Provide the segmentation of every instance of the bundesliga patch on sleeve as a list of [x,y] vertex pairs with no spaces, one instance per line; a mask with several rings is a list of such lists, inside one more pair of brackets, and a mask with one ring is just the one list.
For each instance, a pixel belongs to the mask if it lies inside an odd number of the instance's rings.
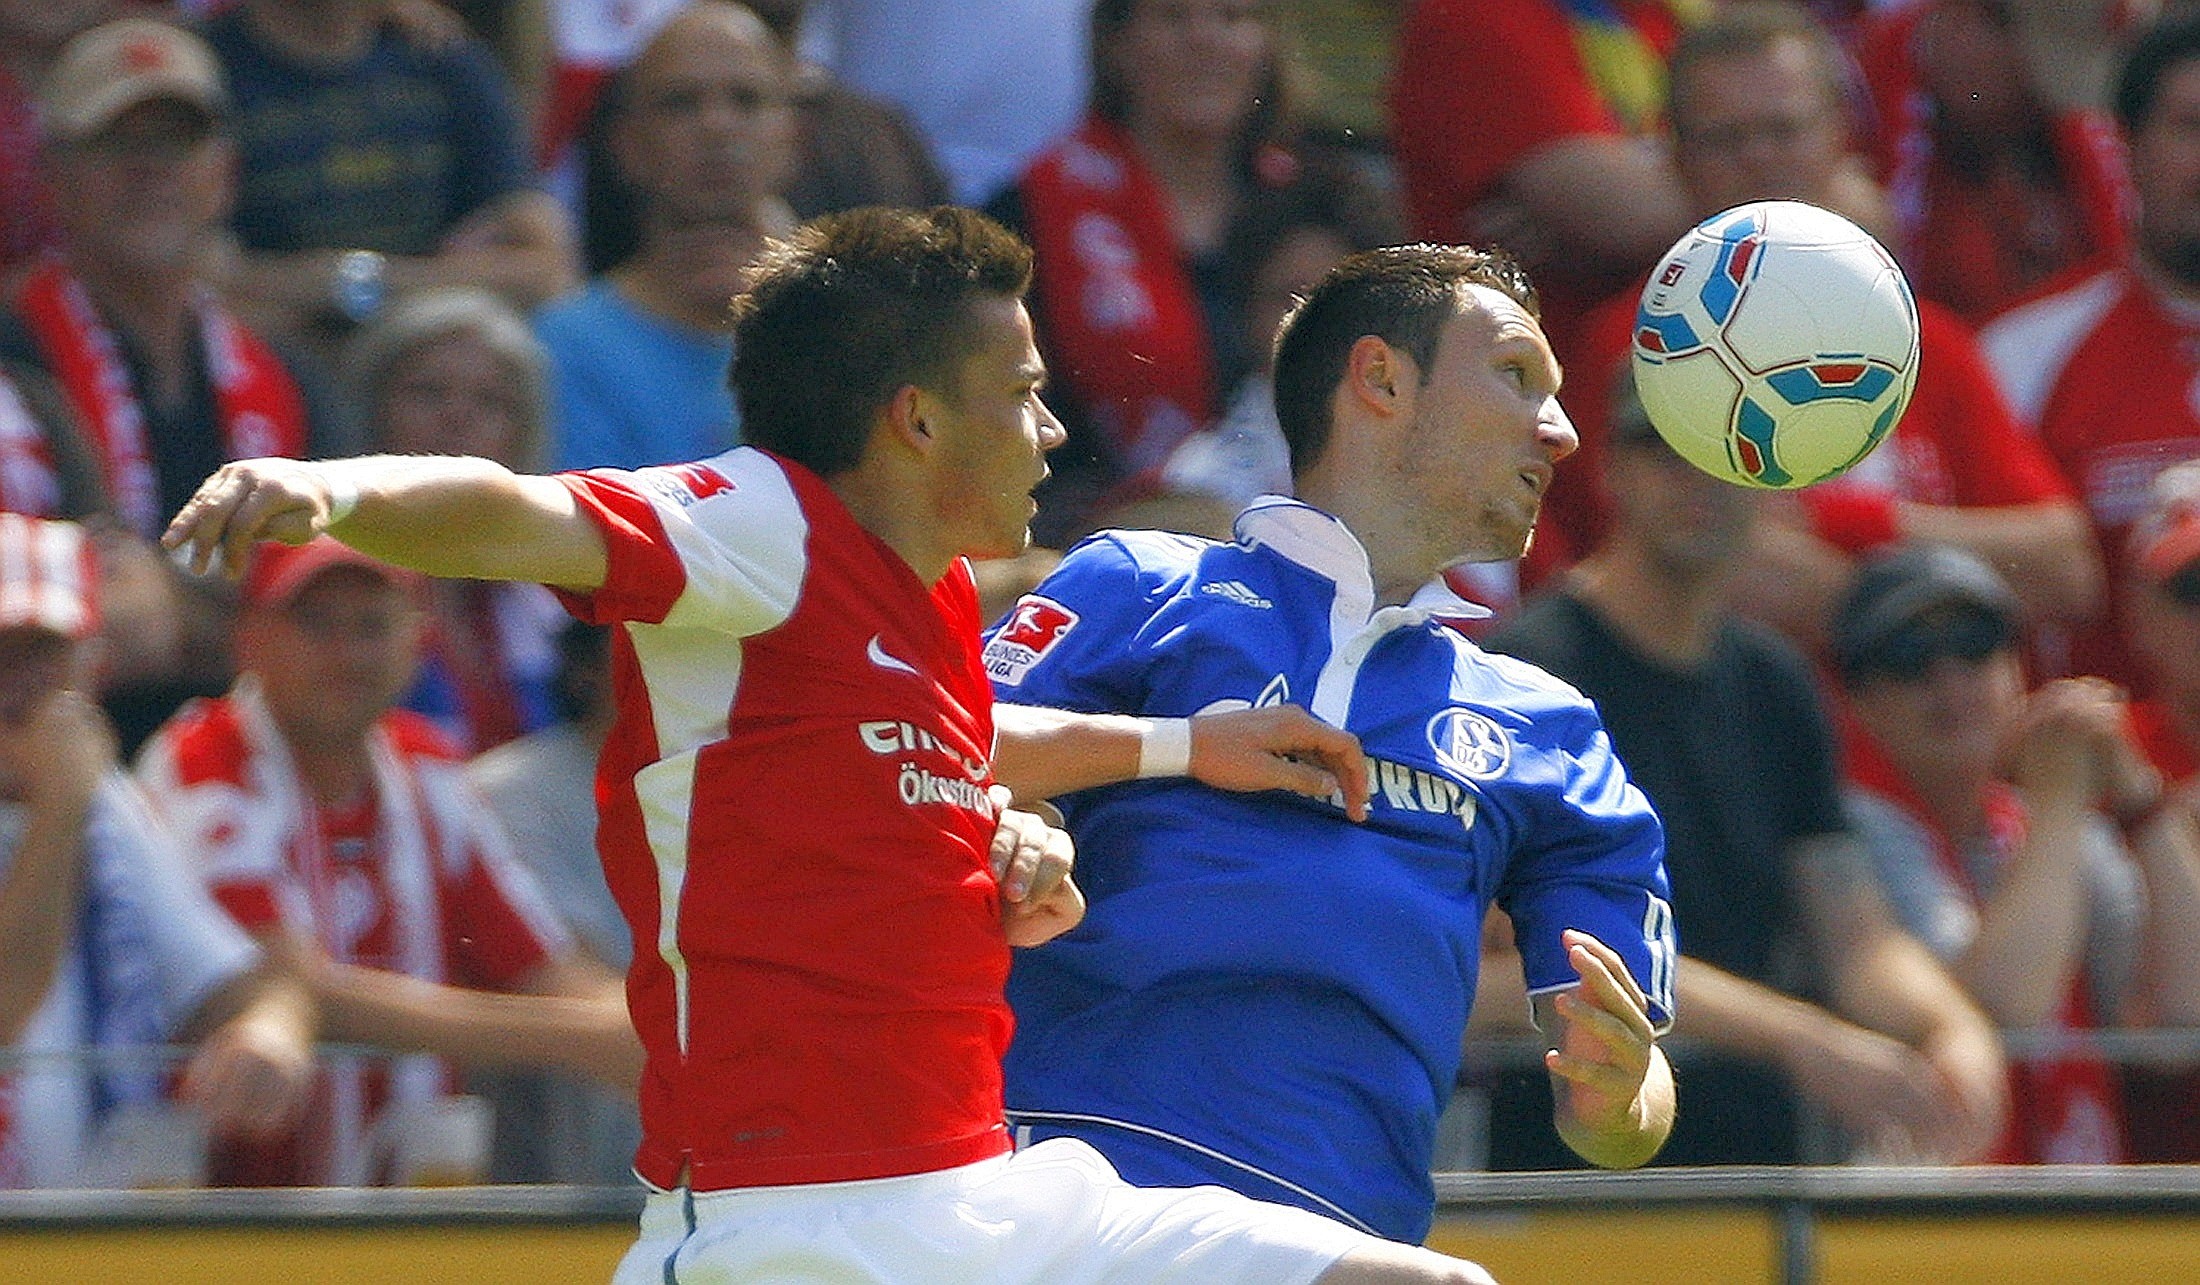
[[641,470],[637,475],[640,482],[659,497],[679,507],[684,508],[715,495],[732,492],[737,489],[735,483],[717,470],[703,463],[687,463],[673,466]]
[[993,681],[1010,686],[1019,685],[1030,669],[1061,641],[1080,619],[1079,614],[1050,599],[1036,595],[1025,595],[984,648],[983,659],[987,674]]

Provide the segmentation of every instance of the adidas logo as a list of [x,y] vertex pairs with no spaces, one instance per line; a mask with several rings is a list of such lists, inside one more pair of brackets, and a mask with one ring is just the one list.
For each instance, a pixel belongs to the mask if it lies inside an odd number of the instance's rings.
[[1205,595],[1220,597],[1256,609],[1269,609],[1273,607],[1272,601],[1257,594],[1237,579],[1219,582],[1210,582],[1203,585],[1201,591]]

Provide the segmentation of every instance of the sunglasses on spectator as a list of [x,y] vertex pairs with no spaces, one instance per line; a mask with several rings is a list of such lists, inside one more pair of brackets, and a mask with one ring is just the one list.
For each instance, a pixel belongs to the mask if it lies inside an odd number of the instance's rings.
[[1912,621],[1897,628],[1853,664],[1857,677],[1878,677],[1913,683],[1925,677],[1941,659],[1958,659],[1976,665],[2016,642],[2014,624],[1999,615],[1967,610],[1956,615]]

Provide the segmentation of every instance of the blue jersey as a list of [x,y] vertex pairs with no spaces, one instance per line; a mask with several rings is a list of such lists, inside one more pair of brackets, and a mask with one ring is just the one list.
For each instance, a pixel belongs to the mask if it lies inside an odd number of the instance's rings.
[[1214,1183],[1321,1212],[1398,1240],[1420,1241],[1432,1220],[1431,1161],[1436,1120],[1450,1098],[1475,989],[1482,921],[1493,899],[1513,918],[1531,992],[1575,983],[1559,935],[1585,929],[1616,949],[1650,997],[1655,1022],[1670,1022],[1674,944],[1658,819],[1617,762],[1592,704],[1573,689],[1526,663],[1484,653],[1445,620],[1479,611],[1435,585],[1406,605],[1376,608],[1365,553],[1341,523],[1304,504],[1269,497],[1245,511],[1230,545],[1152,532],[1108,532],[1082,543],[988,635],[985,660],[1002,702],[1163,716],[1290,702],[1358,735],[1372,762],[1372,817],[1356,825],[1334,800],[1223,793],[1183,779],[1130,782],[1059,800],[1078,847],[1077,875],[1090,907],[1078,929],[1017,959],[1009,988],[1019,1026],[1006,1061],[1007,1105],[1020,1130],[1076,1133],[1103,1151],[1134,1184]]

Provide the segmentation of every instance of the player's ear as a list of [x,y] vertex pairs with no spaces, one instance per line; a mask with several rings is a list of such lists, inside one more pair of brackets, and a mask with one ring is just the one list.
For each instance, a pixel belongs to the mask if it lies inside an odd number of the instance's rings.
[[892,439],[905,448],[920,454],[929,454],[936,441],[934,426],[940,415],[937,399],[914,384],[904,385],[889,399],[883,412],[884,427]]
[[1410,387],[1410,359],[1379,336],[1366,335],[1359,338],[1348,352],[1345,364],[1344,383],[1347,396],[1373,413],[1386,417],[1399,412],[1401,392]]

